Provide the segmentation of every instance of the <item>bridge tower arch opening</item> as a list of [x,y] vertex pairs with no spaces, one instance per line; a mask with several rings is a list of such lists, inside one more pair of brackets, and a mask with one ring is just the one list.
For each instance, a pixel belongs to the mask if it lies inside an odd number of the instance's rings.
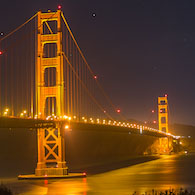
[[[52,111],[55,116],[59,117],[64,115],[64,93],[63,60],[62,41],[61,18],[61,12],[59,9],[57,12],[53,12],[43,13],[40,10],[37,15],[37,27],[38,31],[37,38],[37,50],[36,73],[36,112],[38,118],[46,118]],[[56,122],[56,128],[39,128],[37,133],[38,139],[38,160],[37,167],[35,171],[35,176],[56,175],[68,175],[68,169],[66,165],[65,158],[64,133],[63,124],[59,122]],[[52,31],[52,25],[50,25],[53,21],[56,25],[57,30]],[[48,74],[52,74],[54,80],[46,79]],[[48,28],[45,30],[44,26]]]

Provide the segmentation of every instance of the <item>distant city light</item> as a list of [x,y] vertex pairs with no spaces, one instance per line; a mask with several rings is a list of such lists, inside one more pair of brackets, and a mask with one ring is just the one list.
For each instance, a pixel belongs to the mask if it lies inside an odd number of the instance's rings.
[[94,79],[97,79],[97,75],[94,75]]
[[2,53],[4,52],[0,51],[0,55],[4,54]]
[[152,114],[153,113],[156,111],[152,110]]
[[158,122],[155,120],[152,122],[155,124]]
[[167,95],[169,94],[165,94],[165,97],[169,96]]
[[5,34],[2,32],[0,34],[2,36]]
[[94,17],[97,15],[94,13],[91,15]]

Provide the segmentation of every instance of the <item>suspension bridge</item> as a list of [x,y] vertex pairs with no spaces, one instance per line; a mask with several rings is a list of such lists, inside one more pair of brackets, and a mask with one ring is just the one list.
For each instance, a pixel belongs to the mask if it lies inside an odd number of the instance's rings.
[[[38,160],[35,175],[40,177],[44,176],[64,176],[68,175],[68,169],[65,159],[65,150],[64,139],[66,131],[78,131],[89,130],[103,132],[107,131],[147,136],[151,136],[168,140],[177,138],[168,132],[168,124],[167,97],[159,97],[159,129],[155,129],[142,124],[131,123],[121,114],[119,109],[115,106],[100,84],[97,76],[93,71],[84,56],[61,10],[59,9],[55,12],[48,11],[47,13],[38,12],[23,24],[10,33],[1,37],[0,42],[0,108],[1,112],[0,123],[0,128],[29,128],[37,130],[38,148]],[[169,140],[164,146],[169,147]]]

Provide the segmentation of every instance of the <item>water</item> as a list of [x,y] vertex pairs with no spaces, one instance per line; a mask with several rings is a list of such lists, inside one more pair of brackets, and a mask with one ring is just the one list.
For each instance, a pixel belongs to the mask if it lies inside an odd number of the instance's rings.
[[137,192],[142,193],[150,191],[153,189],[158,190],[163,190],[172,188],[176,189],[185,188],[195,190],[195,155],[166,155],[168,156],[163,156],[159,159],[135,165],[99,174],[90,175],[86,178],[55,180],[23,181],[19,181],[16,179],[4,179],[3,182],[9,186],[16,194],[27,195],[85,195],[94,195],[98,194],[107,195],[129,195],[136,191]]

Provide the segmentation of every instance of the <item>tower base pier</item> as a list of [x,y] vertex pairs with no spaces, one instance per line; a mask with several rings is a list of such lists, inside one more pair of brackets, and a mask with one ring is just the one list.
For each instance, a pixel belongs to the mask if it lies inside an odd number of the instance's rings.
[[29,175],[19,175],[18,178],[20,180],[37,180],[44,179],[42,180],[53,179],[64,179],[77,178],[81,178],[86,177],[86,174],[84,173],[68,173],[68,175],[49,175],[45,176]]
[[35,171],[35,175],[38,176],[51,176],[55,175],[56,177],[56,175],[61,176],[68,175],[68,169],[67,167],[65,168],[50,168],[36,169]]

